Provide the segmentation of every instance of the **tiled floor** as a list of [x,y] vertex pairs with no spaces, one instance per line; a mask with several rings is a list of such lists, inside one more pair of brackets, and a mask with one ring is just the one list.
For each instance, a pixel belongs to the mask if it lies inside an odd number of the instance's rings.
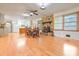
[[77,40],[68,39],[56,37],[42,35],[38,38],[34,38],[30,37],[29,39],[29,37],[25,37],[25,35],[21,35],[17,33],[11,33],[6,36],[0,37],[0,56],[59,56],[68,55],[66,56],[75,55],[79,55],[79,41]]

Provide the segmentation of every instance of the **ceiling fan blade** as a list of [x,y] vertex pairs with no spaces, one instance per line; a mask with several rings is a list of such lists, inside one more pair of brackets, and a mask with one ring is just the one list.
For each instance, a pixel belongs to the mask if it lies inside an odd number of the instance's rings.
[[37,12],[39,10],[29,10],[24,12],[25,13],[29,13],[31,17],[34,13],[34,15],[38,15]]
[[37,13],[33,13],[33,14],[38,15]]
[[30,11],[33,12],[37,12],[37,10],[32,10],[34,11]]

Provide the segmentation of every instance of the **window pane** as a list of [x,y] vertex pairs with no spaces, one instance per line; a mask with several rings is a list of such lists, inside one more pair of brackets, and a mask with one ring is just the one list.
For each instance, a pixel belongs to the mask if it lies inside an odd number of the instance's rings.
[[75,14],[71,15],[69,15],[64,17],[64,30],[77,30],[77,15]]
[[78,28],[74,27],[66,27],[63,29],[68,30],[76,30]]
[[77,23],[76,22],[73,22],[69,23],[64,23],[64,26],[77,26]]
[[62,23],[63,19],[62,16],[58,16],[60,17],[56,17],[54,21],[54,29],[62,29]]

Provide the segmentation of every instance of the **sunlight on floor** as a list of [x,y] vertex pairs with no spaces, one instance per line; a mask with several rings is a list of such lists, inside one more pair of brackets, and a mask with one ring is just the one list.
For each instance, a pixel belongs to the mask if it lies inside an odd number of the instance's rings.
[[38,43],[41,44],[42,44],[43,41],[42,38],[38,38]]
[[18,48],[22,48],[23,47],[26,45],[26,38],[20,38],[16,41],[17,43],[16,44]]
[[77,48],[74,46],[68,44],[64,44],[64,55],[71,56],[75,55],[74,56],[77,54]]

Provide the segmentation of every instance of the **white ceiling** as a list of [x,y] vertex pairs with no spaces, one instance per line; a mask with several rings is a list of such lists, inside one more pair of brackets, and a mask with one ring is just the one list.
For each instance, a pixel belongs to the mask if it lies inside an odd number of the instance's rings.
[[38,10],[38,12],[36,12],[40,15],[37,16],[33,15],[35,16],[25,17],[28,18],[34,18],[34,19],[38,17],[40,17],[44,15],[51,15],[55,13],[61,12],[67,10],[72,9],[79,6],[79,4],[77,3],[53,3],[49,4],[47,8],[45,9],[47,10],[41,10],[37,3],[15,3],[17,4],[13,3],[3,3],[5,4],[1,3],[0,4],[0,12],[1,12],[7,15],[14,16],[12,17],[17,18],[23,15],[21,14],[27,11],[28,13],[28,10]]

